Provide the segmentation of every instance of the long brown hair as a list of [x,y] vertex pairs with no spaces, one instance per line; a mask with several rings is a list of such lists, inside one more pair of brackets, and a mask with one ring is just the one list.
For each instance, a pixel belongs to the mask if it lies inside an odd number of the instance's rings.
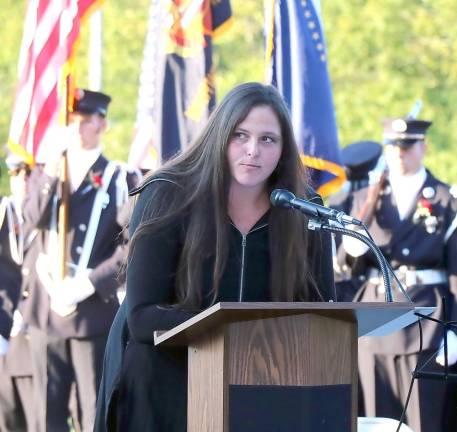
[[[185,217],[186,227],[183,246],[176,275],[176,293],[179,307],[197,309],[201,306],[201,287],[203,263],[209,256],[214,258],[213,285],[213,301],[217,298],[220,280],[224,270],[228,254],[228,220],[227,207],[228,193],[231,176],[227,160],[227,146],[236,128],[246,117],[252,108],[258,106],[270,106],[276,114],[281,127],[282,141],[282,152],[278,165],[268,181],[268,193],[277,188],[286,188],[298,196],[307,196],[307,178],[305,170],[300,160],[287,107],[275,87],[258,83],[245,83],[232,89],[211,115],[205,128],[193,144],[182,153],[153,173],[153,178],[165,178],[167,182],[155,182],[154,186],[148,188],[149,205],[131,239],[130,255],[138,237],[164,227],[176,217]],[[310,271],[308,252],[308,236],[303,216],[299,213],[272,208],[269,219],[269,235],[271,264],[270,275],[271,299],[277,301],[310,300],[317,290]],[[152,179],[145,179],[145,185]]]

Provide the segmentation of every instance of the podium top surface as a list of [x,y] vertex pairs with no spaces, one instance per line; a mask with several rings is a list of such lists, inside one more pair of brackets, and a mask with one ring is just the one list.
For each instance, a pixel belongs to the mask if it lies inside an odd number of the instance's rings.
[[432,313],[435,308],[431,307],[414,307],[413,303],[397,302],[390,303],[372,302],[361,303],[345,302],[221,302],[214,305],[181,324],[167,331],[157,331],[154,335],[155,345],[188,345],[192,340],[219,325],[226,323],[241,321],[247,321],[308,313],[312,313],[358,323],[358,336],[380,336],[389,334],[419,320],[413,313],[419,312],[425,315]]

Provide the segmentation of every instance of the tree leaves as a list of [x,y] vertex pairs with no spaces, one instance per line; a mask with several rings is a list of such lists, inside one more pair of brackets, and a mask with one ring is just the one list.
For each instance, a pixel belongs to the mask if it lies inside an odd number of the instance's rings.
[[[457,182],[456,146],[457,138],[457,29],[457,10],[454,0],[375,0],[323,0],[321,4],[340,139],[342,146],[361,139],[381,140],[381,120],[385,117],[406,115],[418,97],[425,103],[420,117],[434,121],[429,133],[428,165],[437,176],[448,182]],[[103,9],[104,38],[103,89],[113,96],[109,117],[111,125],[104,139],[107,155],[115,159],[126,160],[128,154],[135,119],[140,67],[147,23],[150,0],[118,0],[105,2]],[[247,81],[264,81],[263,2],[259,0],[232,0],[234,25],[216,41],[214,52],[217,94],[219,99],[236,84]],[[6,143],[16,83],[16,70],[25,11],[25,1],[3,0],[0,10],[2,48],[0,54],[0,142]],[[78,60],[78,83],[83,86],[87,85],[87,25],[83,32]],[[2,190],[6,190],[3,176]]]

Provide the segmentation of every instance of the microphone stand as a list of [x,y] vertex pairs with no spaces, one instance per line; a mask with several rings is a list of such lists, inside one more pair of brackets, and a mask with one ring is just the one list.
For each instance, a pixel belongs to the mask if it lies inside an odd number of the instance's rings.
[[[452,328],[457,330],[457,321],[447,321],[446,301],[443,296],[443,320],[436,319],[417,312],[413,313],[419,318],[420,342],[420,352],[422,352],[422,327],[420,322],[420,318],[432,321],[443,328],[444,362],[444,372],[433,372],[424,370],[427,365],[435,356],[436,352],[426,361],[420,367],[418,363],[412,373],[412,377],[406,403],[404,408],[397,428],[397,432],[399,431],[404,421],[414,381],[418,379],[428,379],[449,382],[457,382],[457,373],[449,373],[447,331]],[[367,245],[374,254],[378,262],[382,273],[385,290],[385,302],[393,302],[390,274],[393,275],[400,289],[407,299],[411,302],[410,298],[406,292],[392,268],[383,255],[379,248],[372,239],[365,225],[362,225],[370,238],[368,238],[358,232],[346,228],[342,226],[335,223],[331,224],[325,221],[314,218],[310,218],[308,222],[308,229],[317,231],[322,230],[329,232],[337,233],[355,238]]]
[[[448,381],[457,381],[457,373],[449,373],[448,354],[448,349],[447,332],[451,329],[457,330],[457,321],[447,321],[447,314],[446,301],[445,297],[442,297],[443,320],[436,319],[417,312],[414,314],[421,318],[434,322],[443,329],[444,362],[444,372],[430,372],[424,371],[425,366],[428,364],[429,360],[422,365],[421,368],[413,372],[413,378],[418,378]],[[436,353],[432,357],[433,359]]]
[[372,240],[357,232],[334,224],[331,225],[322,220],[310,218],[308,222],[308,229],[317,231],[321,230],[329,232],[341,234],[356,238],[366,244],[374,254],[378,262],[382,274],[385,291],[385,302],[393,302],[392,288],[390,274],[388,270],[389,268],[388,263],[377,245]]
[[[396,431],[398,432],[403,424],[411,393],[413,384],[416,379],[425,379],[438,380],[448,382],[457,382],[457,373],[449,373],[447,331],[452,328],[457,330],[457,321],[447,321],[446,301],[443,296],[443,320],[436,319],[422,314],[418,312],[413,313],[419,318],[420,344],[420,352],[422,352],[422,327],[420,322],[420,318],[432,321],[443,328],[444,360],[444,372],[433,372],[424,370],[427,365],[435,356],[436,352],[426,361],[420,366],[417,364],[413,372],[406,402]],[[362,224],[369,237],[369,238],[357,232],[344,227],[335,223],[331,224],[325,221],[314,218],[310,218],[308,222],[308,229],[317,231],[322,230],[329,232],[345,235],[356,238],[366,244],[374,254],[378,262],[382,273],[385,290],[385,302],[393,302],[390,274],[393,275],[400,289],[406,298],[411,302],[410,298],[390,265],[383,255],[379,248],[372,239],[365,225]]]
[[[392,302],[392,294],[390,274],[388,270],[392,272],[404,295],[411,301],[395,274],[392,270],[390,265],[385,258],[379,248],[372,240],[357,232],[334,224],[329,224],[322,220],[311,218],[308,223],[308,228],[317,231],[322,230],[350,236],[355,238],[366,244],[373,252],[379,264],[383,277],[385,289],[385,302]],[[444,372],[428,372],[423,370],[430,360],[426,361],[420,368],[412,372],[414,379],[427,379],[449,381],[457,381],[457,373],[449,373],[448,355],[447,331],[451,329],[457,330],[457,321],[447,321],[447,315],[446,300],[443,296],[442,300],[443,304],[443,319],[441,320],[416,312],[414,313],[417,317],[434,322],[443,328],[444,364]]]

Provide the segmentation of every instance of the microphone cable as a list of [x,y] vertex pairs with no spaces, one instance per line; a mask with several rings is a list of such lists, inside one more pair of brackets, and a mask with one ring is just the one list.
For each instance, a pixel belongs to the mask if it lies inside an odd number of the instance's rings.
[[[405,404],[403,409],[401,415],[398,426],[395,432],[400,432],[400,429],[405,420],[406,414],[415,380],[417,379],[417,375],[419,367],[419,359],[418,359],[414,370],[412,373],[412,375]],[[423,348],[423,334],[421,320],[418,321],[419,327],[419,358],[420,358],[422,354]]]

